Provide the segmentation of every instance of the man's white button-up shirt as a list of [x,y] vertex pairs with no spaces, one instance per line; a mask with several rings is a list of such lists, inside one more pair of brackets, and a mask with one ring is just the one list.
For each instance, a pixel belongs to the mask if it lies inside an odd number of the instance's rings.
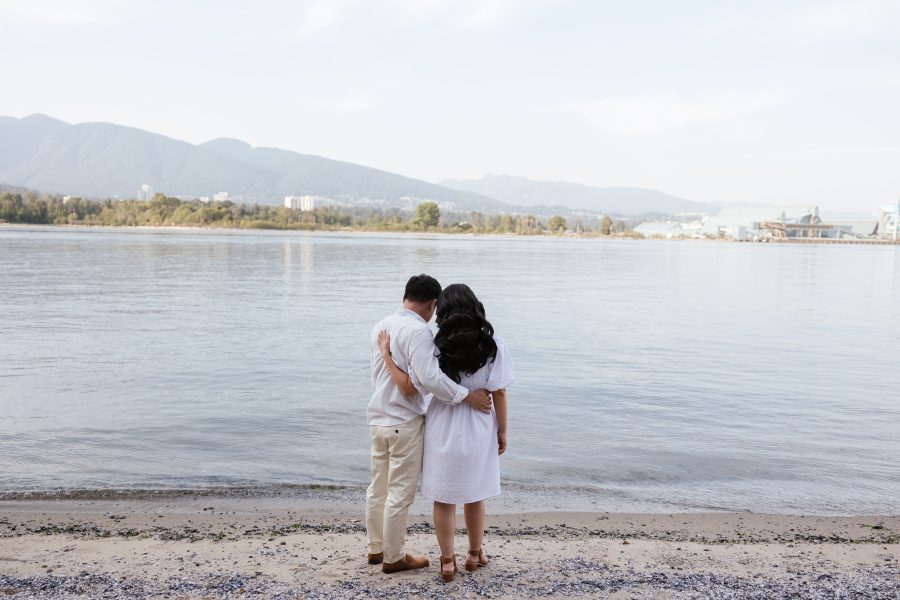
[[394,362],[407,373],[415,374],[416,383],[433,394],[435,400],[456,404],[465,399],[469,390],[453,381],[441,371],[436,357],[433,335],[427,323],[417,314],[405,308],[401,308],[395,313],[378,322],[373,329],[370,338],[373,393],[367,409],[369,425],[389,426],[405,423],[426,412],[427,406],[424,398],[420,392],[411,397],[404,396],[393,381],[385,364],[378,345],[379,331],[387,330],[391,337],[391,351]]

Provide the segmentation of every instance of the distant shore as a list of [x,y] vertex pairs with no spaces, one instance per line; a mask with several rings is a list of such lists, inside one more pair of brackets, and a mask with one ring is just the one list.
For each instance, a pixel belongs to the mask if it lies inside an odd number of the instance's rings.
[[[837,597],[895,598],[900,594],[900,516],[810,517],[725,512],[645,514],[596,512],[540,512],[491,514],[490,504],[485,547],[492,565],[445,586],[436,575],[438,551],[429,515],[418,506],[411,515],[408,549],[429,556],[432,566],[422,571],[387,576],[365,562],[365,531],[359,495],[326,486],[298,489],[296,493],[275,495],[198,495],[188,492],[160,493],[121,498],[116,497],[52,499],[47,498],[0,500],[0,592],[9,598],[142,597],[234,597],[257,594],[282,597],[353,598],[479,596],[498,598],[564,597],[711,597],[798,598]],[[457,535],[458,552],[465,552],[465,536]]]
[[476,232],[433,230],[384,229],[361,227],[332,227],[328,226],[314,227],[269,227],[202,225],[96,225],[80,223],[68,224],[9,223],[0,221],[0,228],[57,229],[119,230],[132,231],[229,231],[287,233],[352,233],[442,237],[446,236],[461,237],[529,237],[551,239],[580,238],[637,240],[658,238],[645,238],[639,235],[627,234],[601,235],[596,233],[535,233],[495,232]]
[[[418,231],[414,230],[398,230],[356,227],[325,227],[311,228],[227,227],[216,225],[205,226],[189,225],[103,225],[77,224],[32,224],[0,222],[0,229],[56,229],[128,231],[240,232],[282,234],[286,233],[327,234],[349,234],[447,238],[534,238],[552,240],[572,239],[623,240],[629,241],[654,239],[631,234],[618,234],[605,236],[594,233],[532,233],[470,232],[435,230]],[[732,241],[730,240],[705,240],[709,241]]]
[[0,222],[0,228],[19,229],[79,229],[102,230],[147,231],[239,231],[256,233],[263,232],[281,233],[298,232],[318,234],[373,234],[386,235],[442,237],[512,238],[571,239],[617,240],[636,241],[678,242],[695,241],[721,243],[736,243],[754,245],[776,244],[797,245],[821,244],[826,245],[896,245],[900,245],[900,241],[880,239],[863,239],[857,240],[818,238],[800,238],[774,239],[763,241],[738,241],[726,238],[648,237],[630,234],[601,235],[596,233],[508,233],[488,232],[482,233],[451,231],[425,231],[391,230],[346,227],[328,228],[270,228],[176,225],[100,225],[78,224],[28,224]]

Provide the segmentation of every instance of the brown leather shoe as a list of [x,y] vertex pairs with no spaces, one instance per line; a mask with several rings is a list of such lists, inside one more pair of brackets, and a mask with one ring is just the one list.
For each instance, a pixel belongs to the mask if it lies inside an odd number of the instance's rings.
[[489,564],[489,561],[481,548],[477,550],[469,550],[464,564],[466,571],[474,571]]
[[383,560],[383,551],[375,554],[369,553],[368,556],[368,565],[375,565],[382,564]]
[[[441,577],[444,582],[452,582],[455,576],[458,572],[458,568],[456,564],[456,554],[450,557],[446,557],[442,556],[440,558],[441,567],[440,568]],[[453,565],[453,570],[448,572],[443,569],[443,564],[450,564],[451,562]]]
[[429,565],[428,559],[424,557],[417,557],[407,553],[404,558],[396,562],[390,563],[382,563],[382,569],[383,573],[393,573],[410,570],[424,568]]

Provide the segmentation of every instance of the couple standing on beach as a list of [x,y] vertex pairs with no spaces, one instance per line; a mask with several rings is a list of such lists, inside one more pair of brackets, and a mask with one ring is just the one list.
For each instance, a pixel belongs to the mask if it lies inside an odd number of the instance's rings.
[[[406,285],[401,309],[377,323],[370,336],[373,394],[367,409],[371,436],[371,483],[367,491],[366,514],[369,564],[382,564],[382,572],[389,573],[428,567],[429,559],[404,552],[408,510],[414,499],[421,474],[421,495],[434,501],[434,522],[441,553],[441,578],[451,582],[458,571],[454,549],[457,504],[463,504],[469,546],[464,565],[471,572],[489,563],[482,547],[485,516],[485,499],[500,494],[499,457],[506,449],[506,388],[513,382],[514,372],[508,350],[485,317],[484,307],[467,285],[454,283],[443,290],[433,277],[424,274],[411,277]],[[433,338],[428,323],[436,313],[438,332]]]

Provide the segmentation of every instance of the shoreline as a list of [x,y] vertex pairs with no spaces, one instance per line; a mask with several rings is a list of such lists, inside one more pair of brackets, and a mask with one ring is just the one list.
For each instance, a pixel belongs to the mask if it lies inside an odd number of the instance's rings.
[[800,245],[885,246],[900,246],[900,240],[896,241],[887,239],[868,239],[852,240],[848,239],[806,238],[775,239],[755,241],[714,238],[674,237],[670,238],[627,235],[605,235],[586,233],[568,233],[562,234],[540,233],[480,233],[429,231],[403,231],[372,229],[334,228],[291,228],[211,227],[188,225],[124,225],[46,224],[10,223],[0,222],[0,229],[7,228],[38,229],[42,228],[57,229],[78,229],[124,231],[179,231],[196,232],[203,231],[226,232],[271,232],[275,233],[334,234],[393,235],[435,238],[443,237],[460,238],[537,238],[549,240],[571,239],[609,241],[694,242],[735,243],[753,245]]
[[[444,237],[469,238],[539,238],[551,240],[558,239],[639,240],[652,239],[627,235],[571,234],[495,232],[484,233],[468,232],[400,230],[338,227],[301,228],[237,227],[182,225],[94,225],[78,223],[72,224],[44,224],[0,222],[0,231],[4,228],[13,229],[17,228],[26,229],[76,229],[122,231],[184,231],[193,232],[204,231],[227,232],[270,232],[274,234],[285,233],[326,234],[400,235],[435,238]],[[731,241],[729,240],[700,240],[704,241]]]
[[[361,483],[280,483],[249,482],[245,483],[165,487],[49,488],[12,490],[0,488],[0,505],[45,506],[66,506],[74,502],[127,502],[168,501],[179,502],[186,499],[201,499],[220,502],[252,503],[265,508],[292,506],[314,508],[325,502],[336,513],[354,511],[365,502],[366,485]],[[729,506],[710,503],[692,504],[663,499],[638,498],[602,488],[575,485],[551,487],[503,480],[503,493],[488,500],[494,514],[571,513],[640,514],[644,515],[717,513],[722,514],[762,514],[786,518],[800,517],[885,519],[898,516],[894,509],[858,511],[817,509],[813,507],[784,509],[762,506]],[[431,502],[417,496],[410,510],[414,513],[430,514]]]
[[[245,595],[330,598],[437,597],[476,595],[500,598],[565,597],[711,597],[806,598],[848,596],[892,598],[900,594],[900,516],[815,517],[726,512],[652,513],[555,511],[494,513],[489,499],[485,548],[493,563],[479,572],[461,574],[453,584],[442,584],[436,570],[438,551],[430,516],[417,505],[410,514],[407,549],[428,556],[433,565],[424,570],[386,576],[365,562],[365,524],[358,496],[323,488],[307,488],[303,493],[274,496],[205,496],[188,493],[158,497],[87,499],[0,500],[0,594],[13,598],[137,597],[234,598]],[[457,530],[457,552],[465,552],[465,532]]]

